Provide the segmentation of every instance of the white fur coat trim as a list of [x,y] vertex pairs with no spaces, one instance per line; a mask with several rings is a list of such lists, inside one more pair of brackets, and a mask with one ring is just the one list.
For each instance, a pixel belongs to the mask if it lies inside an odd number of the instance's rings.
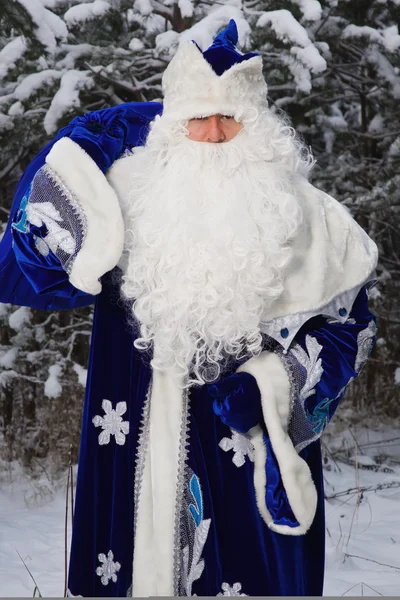
[[81,248],[73,264],[69,279],[72,285],[78,289],[93,295],[99,294],[101,290],[101,284],[99,278],[114,267],[118,262],[122,253],[124,240],[124,225],[117,196],[104,175],[89,155],[76,143],[65,136],[56,142],[46,158],[46,162],[57,174],[80,205],[86,219],[87,228],[86,235]]
[[272,446],[278,463],[283,484],[292,510],[299,524],[296,528],[274,523],[266,505],[266,476],[265,467],[267,455],[260,427],[253,428],[249,433],[252,438],[255,450],[254,482],[257,504],[261,515],[270,529],[288,535],[301,535],[307,532],[313,521],[315,515],[317,503],[317,493],[308,465],[297,453],[287,432],[290,413],[290,382],[285,369],[278,355],[270,352],[263,352],[260,356],[252,358],[239,367],[238,372],[243,371],[250,373],[256,378],[260,390],[262,407],[264,419]]
[[160,596],[174,596],[173,562],[174,558],[174,535],[176,496],[179,459],[179,447],[183,405],[183,393],[178,381],[172,375],[153,370],[152,387],[150,402],[150,431],[139,501],[134,547],[133,577],[132,596],[137,597]]

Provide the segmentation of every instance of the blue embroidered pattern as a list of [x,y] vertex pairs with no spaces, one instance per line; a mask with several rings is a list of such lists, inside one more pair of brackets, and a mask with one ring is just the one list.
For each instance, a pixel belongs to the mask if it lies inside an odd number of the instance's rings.
[[192,589],[193,583],[201,577],[205,566],[205,561],[201,556],[207,539],[211,523],[211,519],[203,519],[203,498],[199,479],[197,475],[193,474],[190,479],[189,484],[189,489],[194,502],[188,505],[188,509],[194,522],[195,527],[193,539],[183,548],[182,555],[182,585],[186,596],[192,596]]
[[312,412],[307,409],[306,411],[307,417],[311,425],[314,432],[320,434],[325,427],[329,421],[329,408],[331,404],[337,398],[330,399],[325,397],[319,404],[315,406]]
[[30,194],[32,188],[32,184],[30,184],[29,188],[23,197],[17,213],[16,222],[12,223],[12,228],[22,233],[28,233],[30,229],[27,217],[27,208]]
[[201,489],[199,479],[197,475],[193,474],[190,480],[189,485],[190,490],[194,500],[194,504],[189,504],[189,509],[196,526],[198,527],[203,518],[203,502]]

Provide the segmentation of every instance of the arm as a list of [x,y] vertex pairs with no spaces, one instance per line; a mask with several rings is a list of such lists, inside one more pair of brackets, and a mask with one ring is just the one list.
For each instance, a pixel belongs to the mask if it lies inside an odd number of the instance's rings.
[[[259,396],[253,392],[246,395],[247,387],[242,396],[241,411],[245,405],[252,409],[246,413],[246,419],[251,414],[253,427],[248,431],[255,448],[255,462],[254,481],[258,506],[261,514],[270,528],[283,534],[296,535],[305,533],[313,521],[317,499],[316,492],[308,465],[299,453],[320,437],[326,425],[332,417],[350,382],[357,377],[366,361],[375,341],[376,321],[369,309],[366,288],[362,287],[357,295],[348,318],[343,322],[334,318],[318,315],[308,320],[297,333],[286,354],[277,344],[272,351],[266,351],[240,366],[235,376],[251,374],[258,386]],[[234,402],[224,403],[225,415],[232,427],[250,424],[242,418],[238,405],[239,395],[234,395]],[[254,421],[254,404],[258,399],[260,403],[266,430]]]
[[8,226],[0,246],[0,301],[31,306],[37,308],[66,308],[92,303],[94,295],[101,291],[100,277],[116,265],[122,250],[124,227],[117,197],[105,174],[114,161],[128,148],[144,142],[149,122],[160,109],[158,104],[134,103],[94,112],[74,119],[29,165],[18,185]]

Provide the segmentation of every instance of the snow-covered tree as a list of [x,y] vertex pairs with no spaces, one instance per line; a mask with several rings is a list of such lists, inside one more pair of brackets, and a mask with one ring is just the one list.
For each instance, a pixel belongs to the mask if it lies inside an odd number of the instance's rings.
[[[1,191],[0,220],[4,223],[16,182],[29,161],[61,127],[76,115],[128,101],[161,100],[161,75],[180,43],[194,38],[204,50],[232,17],[237,21],[242,51],[256,50],[263,55],[271,109],[284,112],[318,158],[312,182],[343,202],[380,246],[379,289],[374,295],[374,306],[379,318],[379,343],[361,379],[354,384],[352,397],[357,406],[377,406],[380,411],[398,411],[399,389],[393,378],[400,361],[399,351],[400,325],[397,276],[400,269],[400,238],[399,234],[400,98],[400,4],[398,0],[363,0],[359,2],[328,0],[141,0],[11,0],[0,4],[0,181]],[[52,409],[56,406],[61,419],[74,418],[77,428],[72,427],[75,450],[83,387],[77,381],[86,363],[88,335],[78,332],[88,330],[89,310],[44,314],[4,306],[0,318],[3,324],[0,351],[0,406],[3,430],[39,452],[42,442],[27,434],[28,423],[34,432],[54,425]],[[11,323],[26,314],[32,315],[22,334],[14,329]],[[64,448],[69,444],[69,428],[65,427]],[[68,406],[68,416],[60,407]]]

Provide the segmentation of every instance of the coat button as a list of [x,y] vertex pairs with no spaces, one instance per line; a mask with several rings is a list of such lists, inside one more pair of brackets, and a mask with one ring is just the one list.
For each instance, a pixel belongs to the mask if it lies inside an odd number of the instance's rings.
[[339,315],[343,317],[347,315],[347,310],[343,307],[342,306],[339,310]]
[[287,328],[282,328],[280,332],[282,338],[287,338],[289,334],[289,332]]

